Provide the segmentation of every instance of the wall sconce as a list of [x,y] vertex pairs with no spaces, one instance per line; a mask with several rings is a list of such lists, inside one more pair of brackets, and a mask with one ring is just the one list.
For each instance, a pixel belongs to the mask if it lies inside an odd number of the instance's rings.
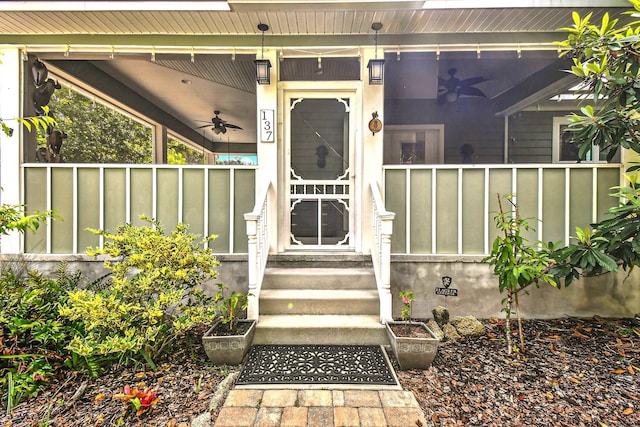
[[384,82],[384,59],[377,59],[378,31],[383,27],[382,23],[373,23],[371,27],[375,32],[375,59],[370,59],[367,66],[369,70],[369,85],[382,85]]
[[262,32],[262,59],[257,59],[254,61],[256,65],[256,79],[258,84],[263,85],[270,85],[270,72],[271,64],[269,59],[264,60],[264,32],[268,30],[269,26],[266,24],[260,23],[257,28]]

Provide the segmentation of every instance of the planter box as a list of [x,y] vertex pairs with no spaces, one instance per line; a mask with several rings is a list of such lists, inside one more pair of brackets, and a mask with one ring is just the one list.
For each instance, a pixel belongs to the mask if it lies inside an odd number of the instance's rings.
[[425,331],[428,337],[397,336],[392,329],[392,325],[401,327],[407,324],[406,322],[387,322],[386,326],[387,332],[392,349],[401,369],[405,370],[412,369],[425,369],[429,367],[433,361],[437,352],[439,340],[431,330],[422,322],[408,322],[413,327],[418,326]]
[[212,333],[216,328],[220,321],[216,322],[203,336],[202,339],[205,351],[209,359],[216,365],[240,365],[252,344],[253,338],[255,332],[256,320],[239,320],[237,324],[250,324],[249,329],[242,335],[235,335],[223,336],[213,335]]

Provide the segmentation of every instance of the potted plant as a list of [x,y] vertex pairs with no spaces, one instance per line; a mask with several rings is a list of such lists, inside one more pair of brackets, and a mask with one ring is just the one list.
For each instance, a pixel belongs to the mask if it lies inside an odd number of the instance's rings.
[[415,296],[411,290],[410,292],[400,292],[399,296],[403,303],[403,308],[401,312],[401,322],[391,321],[386,324],[388,337],[394,354],[401,369],[425,369],[429,367],[433,361],[437,352],[439,340],[433,332],[428,328],[424,322],[411,321],[412,304]]
[[213,363],[218,364],[236,365],[241,364],[251,345],[255,331],[256,320],[238,319],[238,314],[247,308],[249,294],[232,291],[226,298],[224,294],[228,289],[224,284],[218,284],[218,290],[214,301],[219,304],[218,308],[220,316],[210,329],[203,335],[202,339],[206,354]]

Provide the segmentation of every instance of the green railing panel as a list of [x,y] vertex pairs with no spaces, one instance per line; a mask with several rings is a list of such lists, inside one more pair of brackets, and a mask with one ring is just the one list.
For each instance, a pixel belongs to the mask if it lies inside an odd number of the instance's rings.
[[434,230],[436,234],[436,252],[439,254],[453,254],[458,253],[458,170],[445,170],[436,170],[436,229]]
[[248,244],[244,214],[252,211],[255,203],[255,174],[253,170],[241,169],[236,169],[234,183],[235,190],[234,195],[234,238],[233,253],[248,253]]
[[[43,168],[32,168],[25,171],[25,202],[27,212],[40,211],[47,211],[47,169]],[[24,245],[26,253],[40,253],[45,252],[46,248],[47,230],[47,224],[42,224],[35,233],[24,233]]]
[[156,170],[157,175],[156,200],[156,217],[167,231],[172,230],[178,225],[179,187],[179,169],[169,169],[161,168]]
[[616,190],[611,190],[612,187],[620,186],[620,169],[598,169],[597,186],[597,222],[611,217],[605,213],[612,207],[618,206],[619,202],[619,198],[610,196],[610,194],[616,193]]
[[544,169],[543,174],[542,209],[542,240],[545,242],[551,242],[564,244],[565,212],[565,169]]
[[593,193],[593,169],[572,169],[570,172],[570,186],[569,190],[570,198],[570,211],[569,232],[570,236],[575,237],[575,227],[584,228],[593,222],[593,201],[592,197],[587,197]]
[[541,225],[538,219],[538,169],[518,169],[517,174],[516,197],[520,218],[526,220],[531,228],[528,232],[525,230],[520,234],[530,242],[528,243],[534,243],[538,241],[538,236],[537,231],[540,229]]
[[104,229],[110,232],[116,232],[118,227],[126,223],[127,218],[126,213],[126,196],[127,192],[126,183],[126,169],[122,168],[117,168],[113,169],[109,168],[104,170]]
[[487,219],[488,223],[488,239],[489,245],[491,245],[500,232],[497,228],[494,218],[499,213],[498,193],[502,199],[502,205],[504,210],[507,211],[511,209],[511,205],[505,202],[504,197],[512,193],[513,192],[512,183],[512,169],[495,169],[489,170],[489,174],[488,205],[488,215]]
[[100,241],[99,237],[85,230],[88,228],[100,229],[100,170],[97,168],[80,168],[77,173],[77,213],[78,217],[77,230],[77,253],[84,253],[89,246],[95,247],[99,245]]
[[153,195],[151,190],[153,187],[153,169],[132,168],[130,174],[130,216],[131,224],[135,226],[144,226],[149,224],[140,220],[139,216],[144,214],[149,217],[153,217]]
[[385,174],[384,189],[385,205],[387,210],[395,213],[395,217],[393,225],[393,232],[391,240],[391,253],[406,253],[406,170],[387,170]]
[[223,169],[212,169],[208,171],[209,187],[208,229],[210,235],[214,234],[218,236],[210,245],[213,251],[218,252],[225,253],[229,252],[230,232],[230,206],[231,198],[229,193],[230,183],[230,179],[229,170]]
[[[410,209],[411,226],[410,241],[410,253],[432,253],[432,218],[431,214],[432,210],[432,169],[416,169],[411,171],[410,175],[411,179],[410,192],[411,196]],[[394,235],[392,235],[392,243],[397,237],[394,229]],[[395,221],[398,221],[397,215]]]
[[68,254],[73,253],[73,225],[74,221],[73,200],[73,170],[69,168],[53,168],[51,174],[51,207],[62,217],[63,221],[53,221],[51,228],[51,252]]
[[484,254],[484,226],[485,214],[484,210],[485,202],[484,181],[485,171],[482,169],[478,170],[472,169],[464,169],[462,175],[462,252],[468,254]]
[[205,187],[204,182],[205,176],[204,169],[185,169],[183,173],[183,191],[182,222],[189,225],[190,232],[201,235],[204,235],[205,225],[204,211],[205,201],[203,196]]

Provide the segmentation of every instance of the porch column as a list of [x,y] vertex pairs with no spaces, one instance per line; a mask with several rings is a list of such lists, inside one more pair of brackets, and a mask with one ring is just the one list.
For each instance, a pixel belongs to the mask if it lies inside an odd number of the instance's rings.
[[156,124],[153,128],[153,163],[158,164],[167,164],[167,127]]
[[[282,112],[277,110],[277,94],[279,70],[279,62],[276,49],[264,49],[264,58],[270,60],[272,66],[270,70],[270,85],[256,85],[257,108],[256,113],[256,142],[256,149],[258,164],[255,177],[256,181],[255,191],[257,197],[266,185],[271,184],[267,197],[267,210],[269,237],[269,253],[277,251],[278,222],[277,195],[279,190],[277,182],[279,164],[278,149],[283,143],[279,130],[282,123]],[[272,142],[263,141],[263,136],[268,136],[262,131],[265,126],[271,126],[273,134]],[[261,117],[263,110],[268,118],[272,111],[273,123],[269,124]],[[258,50],[256,58],[262,59],[262,51]]]
[[[21,204],[20,196],[22,184],[22,179],[20,171],[21,159],[21,150],[20,143],[24,130],[22,125],[11,119],[23,116],[20,113],[21,95],[20,97],[21,81],[20,77],[22,68],[21,51],[17,48],[1,48],[0,53],[0,116],[8,127],[13,128],[13,136],[8,136],[0,131],[0,186],[4,187],[0,195],[0,204]],[[4,254],[14,254],[22,252],[22,240],[18,232],[13,232],[1,237],[0,252]]]
[[[361,202],[356,204],[355,218],[361,218],[360,225],[360,233],[362,237],[360,247],[356,241],[356,250],[365,253],[369,253],[373,243],[372,229],[373,225],[372,208],[373,200],[369,185],[373,179],[382,186],[383,143],[384,127],[386,123],[384,111],[384,85],[369,85],[369,72],[367,65],[370,59],[375,59],[375,47],[369,47],[362,50],[361,70],[362,82],[362,122],[359,127],[360,135],[360,149],[356,152],[360,154],[356,159],[361,171],[360,177],[356,178],[357,194],[361,194]],[[374,112],[377,112],[379,120],[384,124],[380,132],[373,134],[368,130],[368,124]],[[384,58],[384,51],[378,47],[378,59]]]

